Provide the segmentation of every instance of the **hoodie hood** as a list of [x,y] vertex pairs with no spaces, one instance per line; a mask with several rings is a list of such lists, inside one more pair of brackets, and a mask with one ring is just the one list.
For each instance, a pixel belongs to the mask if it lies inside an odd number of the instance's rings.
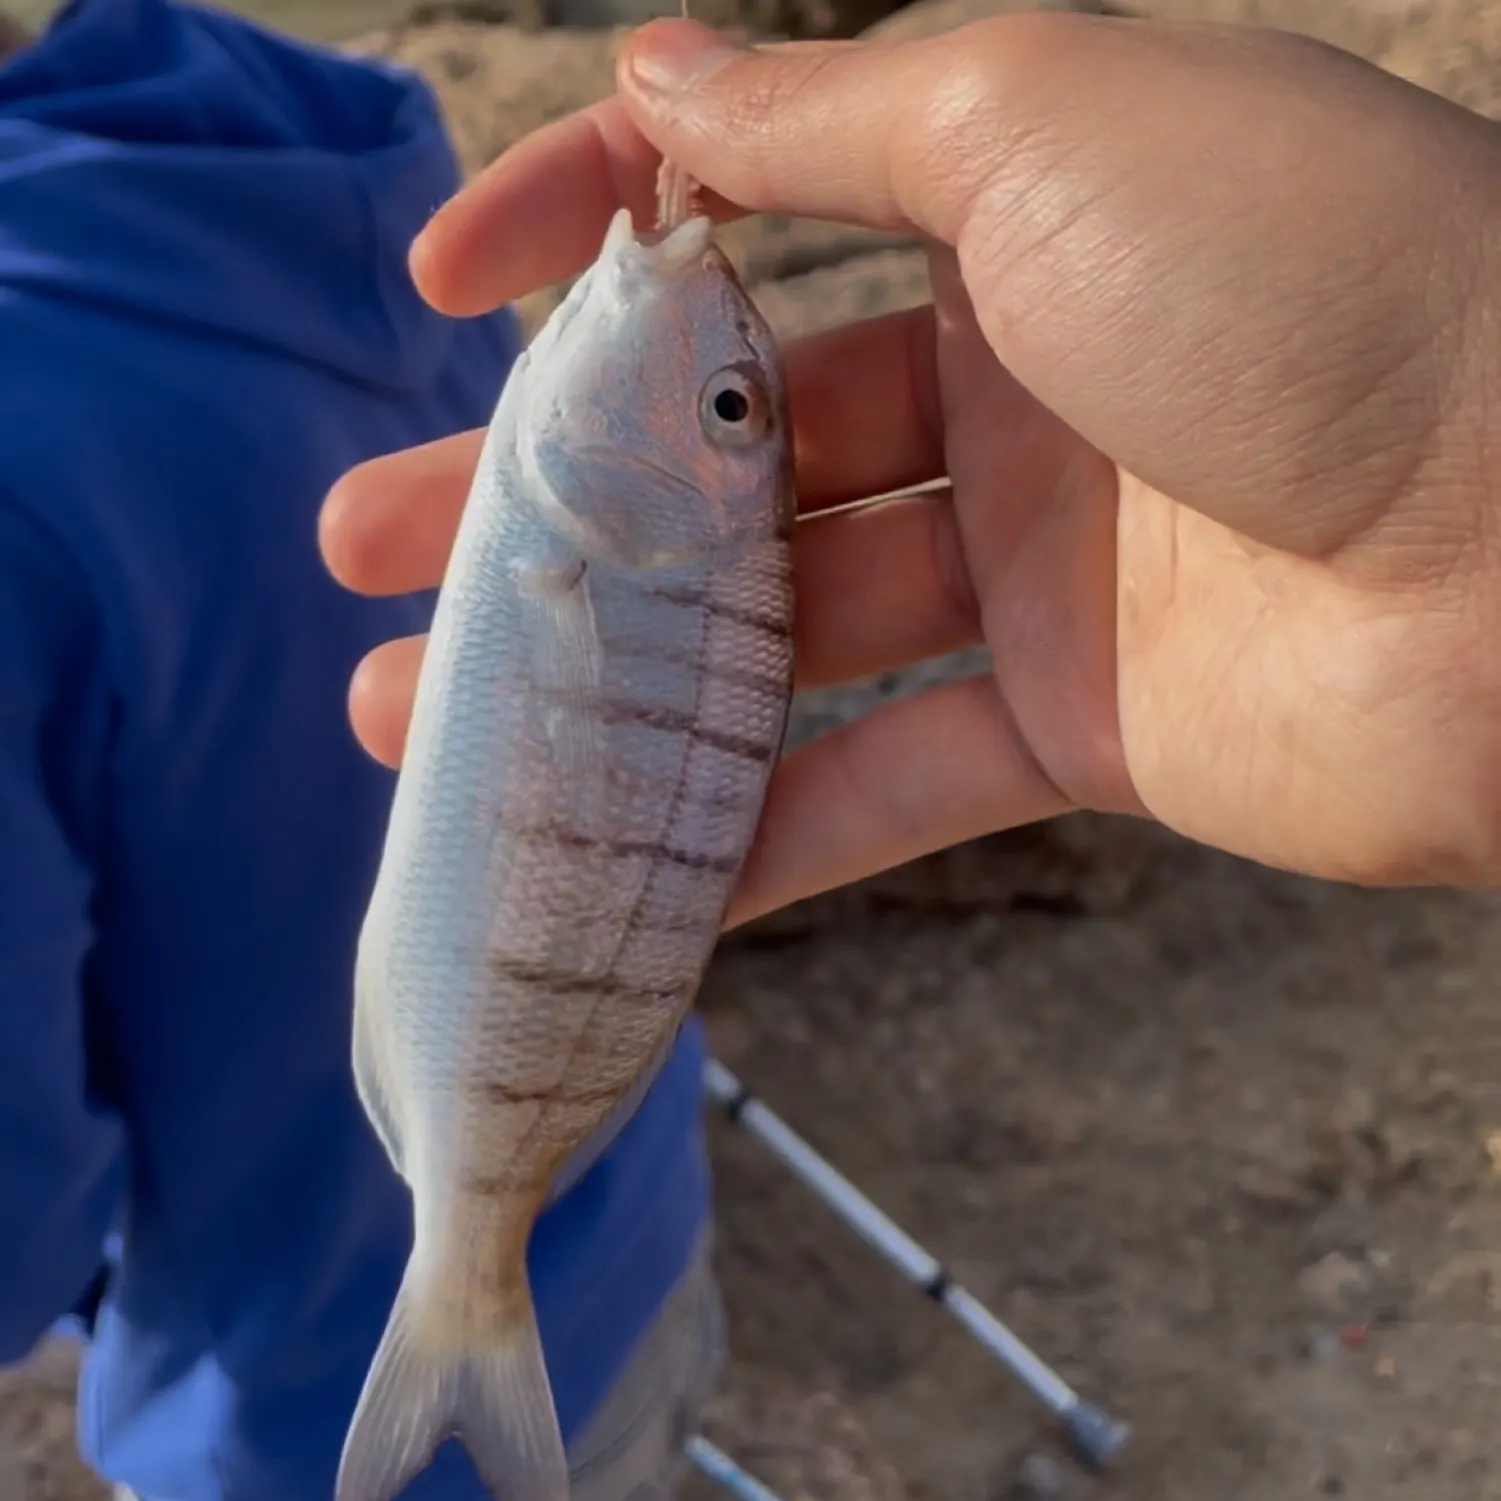
[[457,167],[433,96],[418,78],[401,70],[291,41],[227,14],[164,0],[74,0],[43,35],[0,67],[0,286],[98,304],[131,316],[170,321],[201,333],[266,346],[378,389],[405,391],[433,378],[449,347],[453,326],[422,303],[410,281],[405,258],[413,236],[458,183]]

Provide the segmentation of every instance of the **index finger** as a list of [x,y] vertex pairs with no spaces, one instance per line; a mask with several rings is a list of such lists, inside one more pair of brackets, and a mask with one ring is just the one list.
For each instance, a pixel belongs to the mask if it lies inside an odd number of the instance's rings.
[[[437,310],[451,316],[474,316],[579,273],[598,256],[610,219],[621,206],[629,209],[638,227],[654,223],[660,151],[643,135],[619,97],[604,100],[539,128],[503,153],[435,213],[411,247],[410,269],[420,294]],[[707,187],[701,195],[701,206],[718,223],[742,217],[748,211]],[[848,47],[848,42],[807,44],[822,52]]]
[[[577,273],[598,255],[610,219],[620,206],[628,207],[637,223],[650,221],[660,155],[630,120],[619,101],[612,98],[544,126],[506,151],[438,210],[411,247],[410,268],[420,294],[440,312],[456,317],[475,316]],[[720,204],[717,217],[729,217],[733,211]]]
[[[723,223],[752,211],[783,209],[812,217],[840,218],[872,228],[919,226],[891,208],[837,202],[827,194],[838,191],[805,167],[797,170],[802,186],[768,175],[766,164],[795,169],[810,130],[820,130],[821,91],[798,91],[789,80],[810,80],[819,67],[848,53],[855,61],[831,102],[835,142],[859,140],[866,169],[880,169],[892,102],[881,90],[894,86],[913,101],[897,119],[916,113],[928,84],[905,60],[870,68],[860,59],[909,49],[847,41],[766,44],[745,55],[762,61],[780,82],[771,90],[750,76],[755,101],[741,100],[745,79],[730,78],[730,90],[704,94],[705,112],[722,124],[698,129],[679,115],[660,134],[653,90],[664,61],[681,60],[683,39],[712,48],[723,44],[717,33],[690,23],[649,23],[632,39],[621,61],[621,94],[544,126],[510,148],[438,210],[412,246],[411,271],[420,292],[436,309],[452,316],[473,316],[577,273],[596,257],[611,217],[623,205],[641,226],[654,220],[656,179],[664,147],[704,184],[703,208]],[[726,112],[781,110],[784,96],[797,94],[805,108],[778,123],[784,145],[766,139],[752,156],[753,141],[721,140]],[[850,82],[867,100],[863,116],[848,115]],[[826,196],[826,212],[807,194],[817,186]],[[746,179],[745,196],[727,184]]]
[[796,42],[743,47],[692,21],[661,18],[640,28],[623,48],[616,68],[620,96],[641,134],[714,192],[749,209],[844,222],[872,229],[916,232],[951,245],[989,168],[989,140],[976,139],[976,111],[993,112],[990,86],[972,37],[961,32],[903,41]]

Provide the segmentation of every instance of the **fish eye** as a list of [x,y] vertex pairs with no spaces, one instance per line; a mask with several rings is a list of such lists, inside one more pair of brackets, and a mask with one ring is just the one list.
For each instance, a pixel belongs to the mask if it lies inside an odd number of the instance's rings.
[[743,391],[727,386],[717,392],[713,399],[713,407],[715,414],[721,421],[731,424],[743,422],[748,416],[750,409],[749,400]]
[[726,446],[734,446],[752,441],[763,434],[768,424],[769,404],[762,386],[743,370],[730,367],[715,373],[704,386],[700,402],[701,421],[706,434],[713,442]]

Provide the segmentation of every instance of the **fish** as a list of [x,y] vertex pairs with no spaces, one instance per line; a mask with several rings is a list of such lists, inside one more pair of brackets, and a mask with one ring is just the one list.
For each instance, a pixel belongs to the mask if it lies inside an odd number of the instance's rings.
[[352,1058],[358,1098],[413,1201],[413,1249],[346,1434],[335,1501],[389,1501],[455,1436],[499,1501],[567,1501],[567,1464],[529,1286],[525,1253],[537,1215],[602,1149],[646,1095],[692,1007],[756,833],[784,738],[793,683],[793,453],[785,375],[775,340],[701,213],[638,233],[624,208],[610,222],[601,250],[513,366],[495,408],[437,599],[379,865],[357,944]]

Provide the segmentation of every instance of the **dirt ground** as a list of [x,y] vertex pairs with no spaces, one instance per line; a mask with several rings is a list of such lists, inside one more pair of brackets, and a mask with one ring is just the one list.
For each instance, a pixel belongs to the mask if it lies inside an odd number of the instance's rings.
[[[970,847],[781,917],[724,945],[702,997],[719,1054],[1080,1388],[1130,1419],[1137,1438],[1117,1474],[1091,1482],[1063,1462],[1047,1418],[941,1311],[915,1294],[744,1136],[716,1125],[723,1271],[736,1358],[713,1434],[792,1501],[1278,1501],[1341,1496],[1367,1501],[1501,1501],[1501,1007],[1501,910],[1494,901],[1445,893],[1372,894],[1294,879],[1205,852],[1138,825],[1083,819]],[[404,57],[434,79],[471,168],[533,124],[609,87],[609,37],[443,22],[366,36],[358,45]],[[1181,1],[1135,8],[1236,18],[1313,30],[1483,110],[1501,103],[1501,4]],[[790,333],[925,297],[921,255],[826,227],[759,222],[737,232],[736,249],[777,327]],[[73,1458],[66,1361],[0,1379],[0,1501],[83,1501],[94,1492]],[[802,706],[799,735],[910,684],[896,681]],[[887,31],[932,29],[984,8],[969,0],[933,0],[894,17]]]

